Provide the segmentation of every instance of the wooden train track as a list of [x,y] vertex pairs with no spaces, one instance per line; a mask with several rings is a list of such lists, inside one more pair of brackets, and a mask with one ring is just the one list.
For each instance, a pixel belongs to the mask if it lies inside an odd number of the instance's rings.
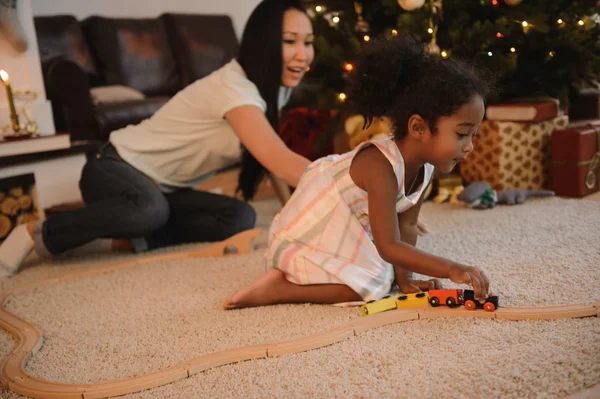
[[[63,384],[46,381],[27,374],[24,368],[29,359],[37,353],[43,344],[43,336],[38,328],[3,308],[9,296],[32,288],[45,286],[86,276],[91,276],[134,267],[139,265],[158,261],[222,255],[232,248],[236,248],[238,254],[251,252],[253,239],[261,232],[258,228],[244,232],[204,249],[163,255],[155,255],[80,272],[23,285],[1,293],[0,327],[12,334],[17,340],[16,347],[0,366],[0,383],[5,389],[34,398],[81,399],[102,398],[133,393],[171,383],[215,367],[254,359],[274,357],[316,349],[342,341],[373,328],[404,321],[444,317],[467,317],[515,320],[544,320],[562,318],[576,318],[600,315],[600,302],[595,303],[533,308],[501,308],[494,312],[480,310],[470,311],[463,308],[429,308],[398,310],[358,318],[343,326],[318,334],[294,340],[269,344],[262,344],[220,351],[184,361],[166,369],[141,376],[97,384]],[[589,391],[568,398],[585,398]]]

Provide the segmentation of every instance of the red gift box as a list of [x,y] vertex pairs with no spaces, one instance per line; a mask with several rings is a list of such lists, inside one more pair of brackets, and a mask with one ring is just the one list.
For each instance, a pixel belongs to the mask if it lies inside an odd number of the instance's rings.
[[551,141],[552,169],[551,167],[553,189],[558,196],[582,197],[600,190],[600,120],[597,121],[588,122],[580,126],[570,126],[565,129],[553,131]]

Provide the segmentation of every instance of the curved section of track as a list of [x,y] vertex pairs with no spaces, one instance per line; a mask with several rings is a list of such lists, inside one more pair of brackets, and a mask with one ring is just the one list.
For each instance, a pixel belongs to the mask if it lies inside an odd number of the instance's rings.
[[153,256],[120,263],[88,271],[80,272],[29,284],[12,289],[1,294],[0,326],[16,338],[17,344],[14,350],[0,365],[0,384],[11,391],[35,398],[88,399],[124,395],[164,385],[212,368],[247,360],[272,357],[301,352],[319,348],[339,342],[373,328],[404,321],[444,317],[467,317],[518,320],[572,318],[600,316],[600,302],[595,303],[533,308],[501,308],[494,312],[486,312],[482,310],[469,311],[463,308],[431,308],[396,310],[365,317],[360,317],[343,326],[318,334],[294,340],[269,344],[263,344],[221,351],[190,359],[163,370],[137,377],[97,384],[63,384],[46,381],[29,375],[24,368],[28,360],[37,353],[43,343],[42,333],[32,324],[7,311],[4,306],[10,295],[36,287],[41,287],[72,279],[100,274],[133,267],[151,262],[208,256],[221,256],[234,246],[239,254],[251,252],[253,239],[261,232],[257,228],[237,235],[205,249],[179,253]]

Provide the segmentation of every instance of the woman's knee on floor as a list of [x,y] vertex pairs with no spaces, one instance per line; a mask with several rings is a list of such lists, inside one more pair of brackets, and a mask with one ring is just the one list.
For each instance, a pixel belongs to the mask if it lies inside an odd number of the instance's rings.
[[128,225],[132,235],[139,236],[145,236],[164,226],[168,221],[170,214],[170,210],[169,205],[164,196],[160,194],[147,197],[128,197],[130,205],[129,210],[122,221],[123,224]]
[[222,233],[225,238],[255,227],[256,221],[256,213],[253,207],[245,201],[236,201],[236,203],[232,205],[232,209],[230,218],[226,224],[222,228]]

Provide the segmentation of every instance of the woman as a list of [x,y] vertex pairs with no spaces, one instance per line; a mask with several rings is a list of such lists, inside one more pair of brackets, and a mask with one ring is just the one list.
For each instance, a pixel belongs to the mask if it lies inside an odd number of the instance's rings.
[[[112,133],[108,142],[83,168],[80,187],[86,207],[17,227],[0,247],[0,277],[17,273],[24,258],[34,249],[41,256],[55,256],[76,249],[80,252],[111,250],[132,250],[140,252],[180,243],[218,241],[255,226],[255,212],[249,204],[234,198],[193,190],[198,184],[224,165],[233,164],[242,156],[242,169],[239,188],[246,200],[252,197],[265,168],[292,186],[296,186],[309,161],[287,148],[278,135],[278,112],[288,99],[292,89],[299,84],[314,57],[312,25],[300,0],[264,0],[253,11],[244,30],[238,57],[210,75],[191,84],[176,95],[153,116],[137,125],[123,128]],[[240,155],[240,143],[245,147],[244,153]]]

